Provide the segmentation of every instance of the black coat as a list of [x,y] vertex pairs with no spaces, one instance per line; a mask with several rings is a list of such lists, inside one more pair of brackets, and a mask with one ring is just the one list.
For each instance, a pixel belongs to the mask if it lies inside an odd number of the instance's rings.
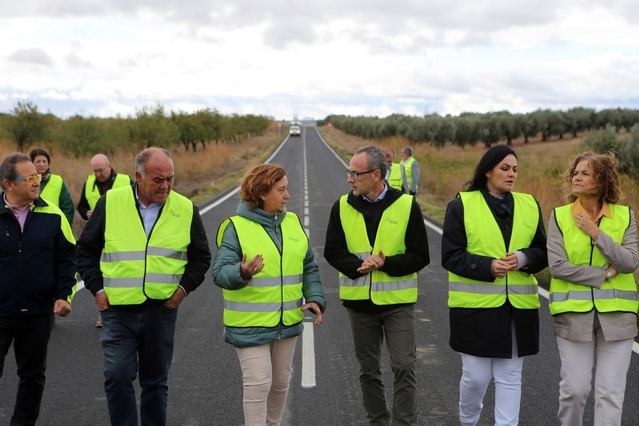
[[[56,214],[44,213],[32,209],[28,214],[22,231],[16,218],[3,201],[0,208],[0,228],[1,232],[0,257],[0,316],[23,316],[52,314],[55,300],[66,300],[71,293],[75,281],[75,245],[65,237],[61,227],[62,216]],[[34,202],[34,207],[42,207],[47,205],[46,201],[38,197]]]
[[[450,308],[450,345],[453,350],[475,356],[501,358],[511,358],[512,354],[511,323],[515,326],[517,338],[518,356],[537,354],[539,347],[539,334],[538,309],[519,309],[514,307],[507,301],[499,308]],[[446,270],[471,279],[490,282],[494,281],[491,270],[492,258],[468,253],[462,200],[458,197],[448,204],[442,235],[442,265]],[[485,189],[481,191],[499,227],[506,247],[509,246],[513,222],[514,200],[510,192],[502,199],[491,196]],[[520,270],[531,274],[536,273],[547,267],[546,238],[541,211],[540,210],[537,230],[530,247],[514,248],[525,253],[528,259],[528,264]]]
[[[421,210],[417,202],[413,200],[405,238],[406,253],[387,257],[384,265],[380,270],[392,276],[402,276],[417,272],[429,264],[430,260],[427,235]],[[342,273],[352,279],[364,276],[356,270],[362,265],[362,260],[348,251],[344,231],[341,224],[339,208],[339,200],[337,200],[332,208],[327,228],[324,255],[329,264]],[[348,195],[347,202],[364,216],[368,239],[371,245],[374,245],[378,227],[384,210],[401,196],[402,192],[389,187],[385,196],[381,201],[373,203],[367,201],[361,196],[354,196],[351,191]],[[398,305],[374,305],[371,300],[353,301],[343,301],[344,306],[364,312],[373,312],[386,309],[396,308]]]

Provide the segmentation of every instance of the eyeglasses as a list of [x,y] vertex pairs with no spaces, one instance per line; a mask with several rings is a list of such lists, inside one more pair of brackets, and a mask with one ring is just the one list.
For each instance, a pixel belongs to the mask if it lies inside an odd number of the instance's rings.
[[351,170],[347,170],[346,172],[347,178],[351,178],[355,180],[357,180],[358,177],[362,175],[371,173],[378,169],[370,169],[370,170],[359,172]]
[[17,177],[13,179],[13,181],[20,182],[28,182],[29,184],[40,183],[42,179],[42,174],[35,174],[26,177],[18,176]]

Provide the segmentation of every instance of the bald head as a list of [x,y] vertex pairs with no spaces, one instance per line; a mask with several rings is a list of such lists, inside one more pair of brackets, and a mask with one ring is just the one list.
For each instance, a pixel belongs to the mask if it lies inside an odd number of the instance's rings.
[[110,177],[112,172],[112,168],[109,160],[107,156],[100,153],[93,156],[90,163],[94,174],[96,178],[99,182],[103,182],[107,181]]

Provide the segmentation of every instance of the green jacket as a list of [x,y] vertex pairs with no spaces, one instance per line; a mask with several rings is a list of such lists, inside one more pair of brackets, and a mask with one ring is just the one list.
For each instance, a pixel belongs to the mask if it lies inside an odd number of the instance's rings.
[[[216,285],[222,288],[231,290],[243,288],[248,283],[240,277],[240,266],[242,258],[242,253],[235,229],[230,224],[224,232],[222,241],[215,258],[212,270],[213,279]],[[261,345],[274,341],[296,336],[302,333],[303,323],[290,326],[285,326],[281,323],[274,327],[233,327],[225,326],[225,341],[236,347],[245,347]],[[302,289],[306,302],[316,302],[324,312],[326,305],[326,301],[320,280],[319,268],[315,260],[310,243],[304,261],[303,284]],[[250,209],[243,201],[239,203],[236,214],[261,224],[276,244],[281,247],[281,225],[284,215],[268,213],[260,209]]]

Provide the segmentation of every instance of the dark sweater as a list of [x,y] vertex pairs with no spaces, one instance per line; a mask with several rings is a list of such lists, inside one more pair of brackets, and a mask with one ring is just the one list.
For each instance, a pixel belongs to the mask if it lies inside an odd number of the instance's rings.
[[[450,308],[450,345],[453,350],[475,356],[499,358],[511,358],[512,354],[511,323],[516,327],[518,356],[537,354],[539,347],[538,309],[519,309],[514,307],[507,301],[499,308]],[[464,217],[463,203],[459,197],[448,204],[443,230],[442,243],[442,267],[458,275],[477,280],[491,282],[495,281],[491,271],[492,258],[468,253]],[[492,196],[485,190],[481,191],[499,227],[506,247],[509,245],[512,232],[514,205],[512,194],[508,193],[503,200]],[[525,252],[529,263],[521,270],[528,273],[536,273],[547,267],[546,237],[540,210],[537,230],[530,247],[518,247],[513,249]]]
[[[406,253],[386,257],[384,265],[380,270],[392,276],[402,276],[417,272],[429,264],[430,260],[427,235],[421,210],[417,202],[413,200],[407,229],[405,237]],[[327,228],[324,255],[329,264],[352,280],[364,276],[356,270],[362,265],[362,260],[348,251],[345,237],[340,218],[340,208],[338,199],[332,208]],[[347,203],[363,215],[370,245],[374,246],[378,228],[383,212],[403,194],[395,189],[389,188],[385,196],[381,201],[373,203],[365,200],[362,196],[354,196],[351,191],[348,195]],[[357,301],[343,301],[344,306],[363,312],[378,312],[382,310],[397,308],[397,305],[375,305],[370,299]]]

